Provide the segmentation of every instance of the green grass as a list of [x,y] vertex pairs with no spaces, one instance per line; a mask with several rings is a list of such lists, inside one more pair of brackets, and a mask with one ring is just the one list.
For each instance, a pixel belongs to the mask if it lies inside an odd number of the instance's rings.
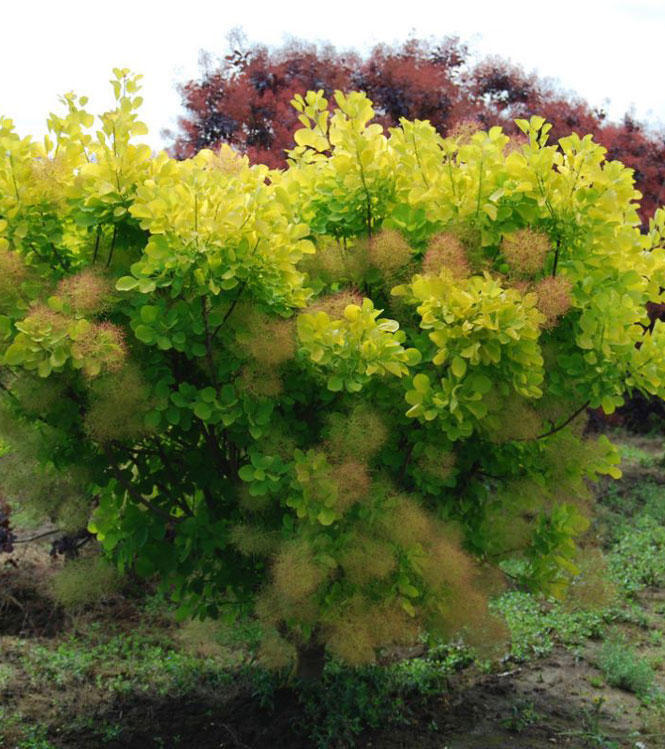
[[653,669],[649,662],[644,658],[639,657],[633,648],[629,646],[624,637],[614,635],[604,643],[598,655],[597,664],[604,674],[607,681],[610,685],[635,693],[638,697],[645,698],[652,692],[655,676]]
[[203,659],[178,651],[170,640],[152,634],[126,633],[106,636],[94,626],[82,635],[70,636],[55,647],[36,645],[26,647],[22,662],[26,673],[36,688],[47,681],[64,688],[92,681],[98,690],[119,694],[150,692],[160,695],[191,693],[202,687],[218,687],[230,683],[233,677],[229,670],[220,666],[210,659]]
[[614,607],[607,607],[594,610],[567,610],[560,602],[536,596],[528,592],[512,591],[502,595],[492,603],[492,607],[505,618],[511,637],[511,655],[517,660],[527,660],[533,657],[541,657],[549,654],[557,643],[569,646],[580,646],[586,639],[602,637],[607,622],[614,620],[616,611]]
[[643,468],[651,468],[660,465],[663,459],[663,455],[650,452],[634,445],[627,443],[617,445],[623,462],[635,464]]

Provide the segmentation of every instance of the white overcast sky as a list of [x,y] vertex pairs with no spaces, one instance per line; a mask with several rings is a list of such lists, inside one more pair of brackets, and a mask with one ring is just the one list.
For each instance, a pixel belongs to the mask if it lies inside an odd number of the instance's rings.
[[221,56],[226,50],[226,37],[233,28],[242,27],[249,41],[276,46],[291,37],[330,42],[340,49],[355,48],[364,53],[376,43],[402,41],[411,33],[423,38],[457,35],[469,45],[476,58],[494,53],[554,81],[565,91],[577,93],[595,106],[605,106],[613,119],[620,119],[628,109],[640,120],[656,125],[665,125],[665,87],[662,74],[665,39],[665,0],[558,0],[546,4],[539,0],[381,0],[273,0],[231,1],[187,0],[114,0],[108,3],[81,0],[0,0],[0,114],[13,118],[20,133],[43,136],[47,112],[59,110],[58,95],[71,90],[90,97],[89,112],[103,111],[111,102],[109,80],[111,67],[127,67],[144,74],[142,118],[152,131],[146,139],[153,147],[162,147],[161,128],[175,127],[181,104],[174,85],[197,75],[200,49]]

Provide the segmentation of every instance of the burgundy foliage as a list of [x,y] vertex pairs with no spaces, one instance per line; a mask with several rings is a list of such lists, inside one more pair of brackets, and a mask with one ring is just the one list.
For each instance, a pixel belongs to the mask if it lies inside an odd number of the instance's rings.
[[0,498],[0,552],[11,553],[13,550],[13,544],[15,540],[15,536],[11,529],[10,518],[11,509],[9,505]]

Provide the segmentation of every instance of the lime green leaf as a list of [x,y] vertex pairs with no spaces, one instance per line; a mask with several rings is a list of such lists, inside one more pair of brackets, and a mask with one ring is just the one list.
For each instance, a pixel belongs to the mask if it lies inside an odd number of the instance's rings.
[[138,325],[134,331],[137,338],[141,341],[147,344],[151,344],[155,342],[156,336],[155,331],[145,325]]
[[467,368],[466,361],[459,356],[453,358],[451,365],[451,369],[454,375],[458,378],[462,378],[466,372]]
[[238,474],[241,480],[246,482],[250,482],[254,480],[255,473],[253,465],[244,465],[239,469]]
[[128,291],[136,288],[139,283],[138,279],[131,276],[125,276],[118,279],[116,283],[116,289],[119,291]]

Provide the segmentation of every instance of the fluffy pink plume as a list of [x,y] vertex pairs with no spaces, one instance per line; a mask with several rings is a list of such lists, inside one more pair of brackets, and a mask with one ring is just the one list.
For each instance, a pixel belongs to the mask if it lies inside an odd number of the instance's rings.
[[523,229],[504,236],[501,246],[501,250],[506,261],[514,273],[524,276],[530,276],[534,275],[542,270],[548,252],[551,248],[550,241],[546,234],[528,229]]
[[553,328],[557,323],[559,318],[563,316],[571,306],[572,301],[570,292],[571,290],[571,283],[565,278],[560,276],[552,277],[550,276],[543,279],[534,286],[534,290],[538,297],[538,301],[537,306],[539,310],[546,318],[545,328]]
[[446,268],[456,278],[464,278],[469,275],[470,269],[465,250],[461,242],[453,233],[442,233],[433,237],[423,258],[422,271],[427,274],[438,275],[442,268]]

